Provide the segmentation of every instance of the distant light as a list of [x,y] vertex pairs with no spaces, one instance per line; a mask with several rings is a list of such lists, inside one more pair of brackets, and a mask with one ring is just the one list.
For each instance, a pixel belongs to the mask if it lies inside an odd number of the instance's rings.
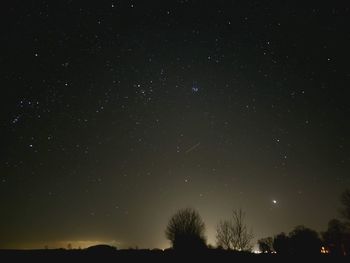
[[329,252],[329,250],[323,246],[322,245],[320,252],[323,254],[328,254]]
[[277,204],[277,200],[272,200],[273,204]]

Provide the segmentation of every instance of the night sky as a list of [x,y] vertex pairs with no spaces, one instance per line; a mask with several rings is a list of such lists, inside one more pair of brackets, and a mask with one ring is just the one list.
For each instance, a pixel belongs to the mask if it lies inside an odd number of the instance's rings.
[[118,247],[165,248],[170,246],[163,233],[172,214],[182,207],[196,208],[205,222],[208,243],[215,245],[215,229],[218,222],[228,217],[233,209],[242,208],[246,213],[246,221],[258,238],[291,231],[296,225],[303,224],[318,231],[325,230],[330,219],[338,216],[339,196],[350,184],[350,65],[350,5],[328,1],[327,6],[315,1],[202,1],[188,0],[166,1],[89,1],[59,0],[13,1],[7,0],[1,6],[1,87],[0,248],[31,248],[79,246],[84,247],[97,243],[108,243]]

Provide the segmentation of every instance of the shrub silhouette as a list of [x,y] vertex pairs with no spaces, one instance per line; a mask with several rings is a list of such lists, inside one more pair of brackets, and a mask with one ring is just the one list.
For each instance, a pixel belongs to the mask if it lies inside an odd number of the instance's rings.
[[279,254],[283,254],[283,255],[291,253],[290,252],[290,240],[288,236],[284,233],[282,232],[274,237],[273,242],[273,249]]
[[259,250],[263,253],[272,253],[273,251],[273,238],[271,237],[265,237],[267,238],[263,238],[258,240]]
[[310,255],[310,254],[317,255],[315,254],[320,254],[321,242],[317,232],[311,229],[307,228],[303,226],[298,226],[289,234],[291,249],[293,254]]
[[94,245],[87,248],[86,249],[89,253],[98,254],[109,254],[114,253],[118,250],[117,249],[116,247],[105,244],[101,244],[97,245]]
[[169,221],[165,232],[167,239],[171,241],[172,247],[176,250],[196,250],[206,248],[206,242],[204,234],[205,230],[205,225],[198,212],[191,208],[186,208],[180,210],[173,215]]
[[322,233],[323,240],[325,245],[328,249],[331,254],[336,255],[346,255],[350,253],[350,233],[347,231],[346,224],[337,219],[333,219],[329,221],[327,231]]
[[342,193],[341,198],[341,203],[343,207],[342,207],[341,211],[340,211],[343,218],[347,221],[348,227],[350,227],[350,189],[347,189]]

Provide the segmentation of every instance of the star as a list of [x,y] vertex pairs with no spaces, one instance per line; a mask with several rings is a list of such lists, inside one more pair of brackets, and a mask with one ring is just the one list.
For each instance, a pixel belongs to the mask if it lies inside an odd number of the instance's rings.
[[196,93],[199,91],[199,88],[194,86],[193,85],[192,90],[195,94]]
[[[241,207],[246,211],[248,228],[253,228],[257,239],[277,235],[279,231],[289,232],[297,224],[307,223],[311,228],[321,226],[334,215],[334,207],[339,206],[339,196],[348,184],[350,122],[344,121],[348,111],[345,87],[350,84],[350,78],[345,59],[350,40],[344,37],[348,31],[338,23],[347,20],[346,12],[333,7],[331,13],[340,19],[325,15],[329,10],[315,6],[306,9],[298,5],[253,5],[244,1],[233,8],[229,1],[209,1],[203,6],[187,0],[139,3],[135,1],[112,0],[105,4],[71,5],[61,8],[34,5],[30,7],[9,2],[9,9],[3,15],[9,26],[2,34],[7,43],[3,53],[5,64],[2,85],[2,161],[0,181],[0,200],[9,200],[1,208],[2,214],[12,215],[13,223],[6,216],[0,217],[0,250],[11,244],[18,249],[26,239],[32,248],[46,239],[50,248],[55,248],[56,239],[79,241],[83,238],[119,238],[121,250],[133,244],[146,248],[168,248],[164,235],[154,238],[151,233],[162,233],[172,212],[187,206],[197,208],[208,228],[208,243],[216,244],[215,228],[218,222],[225,220],[230,210]],[[38,235],[37,229],[21,227],[21,222],[49,222],[60,227],[43,229]],[[264,225],[258,219],[277,213],[281,220]],[[25,15],[32,14],[46,22],[44,28],[38,27],[37,20]],[[319,210],[319,216],[310,218],[308,211],[309,206]],[[305,23],[316,14],[324,19]],[[292,213],[291,207],[300,207],[300,214]],[[80,225],[77,231],[70,231],[72,225]],[[64,17],[64,25],[58,20],[53,17]],[[24,229],[19,237],[12,234]],[[208,26],[208,12],[213,26]],[[111,221],[111,210],[117,216]],[[36,213],[42,208],[45,213]]]

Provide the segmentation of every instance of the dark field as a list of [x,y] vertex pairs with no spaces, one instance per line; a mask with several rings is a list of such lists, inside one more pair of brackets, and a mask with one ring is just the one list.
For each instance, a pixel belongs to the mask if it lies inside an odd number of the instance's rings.
[[349,262],[349,256],[342,257],[338,257],[326,255],[308,256],[285,256],[273,254],[257,254],[222,251],[224,250],[211,249],[199,252],[178,253],[172,250],[126,250],[104,251],[71,250],[59,249],[46,249],[44,250],[0,250],[0,262],[87,262],[172,262],[254,262]]

